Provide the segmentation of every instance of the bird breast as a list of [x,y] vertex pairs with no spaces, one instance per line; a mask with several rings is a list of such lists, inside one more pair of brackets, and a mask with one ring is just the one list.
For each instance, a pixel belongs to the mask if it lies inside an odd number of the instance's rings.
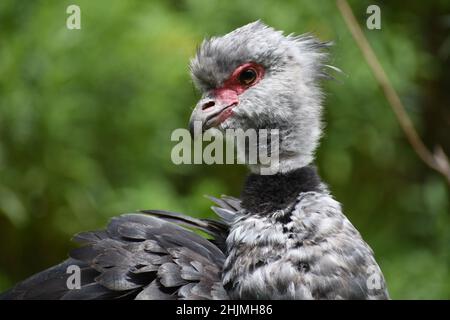
[[371,294],[377,296],[378,292],[369,292],[367,285],[368,276],[366,269],[372,266],[381,274],[370,249],[353,226],[341,212],[340,205],[326,193],[308,192],[300,194],[292,210],[281,210],[263,216],[246,212],[231,226],[227,242],[228,255],[223,270],[223,284],[231,299],[359,299],[370,298]]

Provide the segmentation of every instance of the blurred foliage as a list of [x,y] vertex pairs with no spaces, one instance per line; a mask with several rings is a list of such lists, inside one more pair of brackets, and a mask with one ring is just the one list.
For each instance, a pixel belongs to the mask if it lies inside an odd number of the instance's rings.
[[[238,166],[174,165],[170,159],[172,129],[186,127],[190,113],[198,98],[189,79],[187,63],[203,37],[224,33],[257,19],[290,33],[313,32],[322,39],[335,41],[332,63],[347,74],[325,84],[327,95],[325,120],[328,126],[316,160],[321,174],[343,206],[347,215],[374,250],[385,275],[392,298],[450,298],[450,236],[449,189],[444,179],[421,163],[406,141],[391,110],[345,26],[333,1],[257,1],[180,0],[164,1],[25,1],[1,0],[0,9],[0,291],[29,275],[62,260],[73,245],[69,240],[75,232],[103,227],[111,216],[142,208],[158,208],[179,211],[202,217],[211,215],[210,203],[202,194],[219,195],[223,193],[238,196],[246,169]],[[413,2],[379,1],[382,12],[382,30],[365,31],[390,78],[403,99],[416,126],[429,145],[441,144],[449,155],[450,88],[450,1]],[[81,7],[82,30],[66,30],[66,6],[74,3]],[[364,27],[367,6],[374,2],[352,1],[352,6],[360,22]]]

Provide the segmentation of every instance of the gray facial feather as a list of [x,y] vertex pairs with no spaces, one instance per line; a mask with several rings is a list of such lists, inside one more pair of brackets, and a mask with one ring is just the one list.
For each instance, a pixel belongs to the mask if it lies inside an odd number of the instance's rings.
[[[255,62],[265,67],[265,77],[257,84],[240,95],[238,105],[234,110],[235,114],[220,125],[219,129],[235,128],[250,129],[279,129],[281,142],[280,147],[280,171],[285,172],[308,165],[313,161],[314,153],[321,135],[322,128],[321,119],[322,101],[323,95],[318,83],[320,79],[326,77],[328,55],[326,51],[331,43],[321,42],[310,35],[295,36],[291,35],[286,36],[281,32],[267,26],[260,21],[256,21],[235,30],[221,37],[214,37],[203,42],[198,50],[197,55],[191,60],[190,68],[193,81],[206,98],[212,89],[220,87],[236,67],[247,62]],[[252,171],[259,172],[259,166],[251,166]]]

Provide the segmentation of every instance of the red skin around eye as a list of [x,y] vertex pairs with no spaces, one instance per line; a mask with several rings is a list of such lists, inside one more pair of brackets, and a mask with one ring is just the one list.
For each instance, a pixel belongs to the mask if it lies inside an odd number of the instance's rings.
[[[264,74],[264,69],[261,65],[251,62],[241,65],[236,68],[228,79],[223,83],[222,87],[218,88],[214,90],[214,94],[216,101],[222,104],[229,106],[238,104],[238,95],[242,94],[246,90],[250,87],[256,84],[263,78]],[[251,68],[255,70],[257,74],[255,81],[249,85],[242,85],[239,81],[239,76],[242,71],[247,68]]]

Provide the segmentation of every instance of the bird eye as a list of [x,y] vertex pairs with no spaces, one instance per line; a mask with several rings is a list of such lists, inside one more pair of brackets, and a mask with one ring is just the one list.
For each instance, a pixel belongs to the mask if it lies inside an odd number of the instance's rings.
[[257,76],[257,72],[253,69],[251,68],[250,68],[243,70],[239,75],[239,81],[242,85],[246,85],[246,86],[250,85],[255,81]]

